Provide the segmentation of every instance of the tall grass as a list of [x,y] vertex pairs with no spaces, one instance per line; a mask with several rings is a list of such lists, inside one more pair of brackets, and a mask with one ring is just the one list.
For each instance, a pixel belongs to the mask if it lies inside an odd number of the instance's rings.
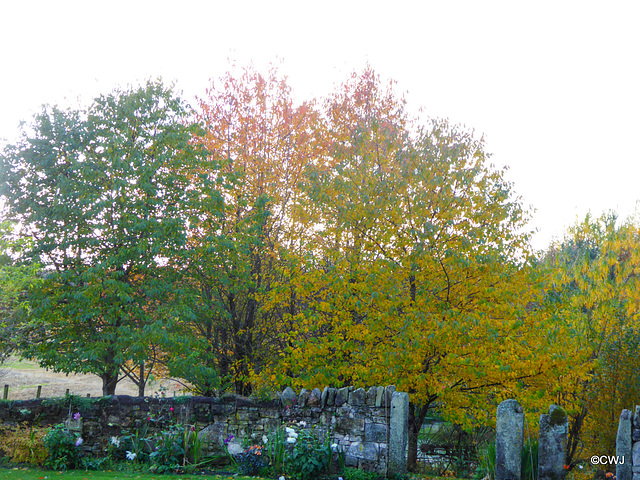
[[[538,440],[526,440],[523,445],[521,452],[521,480],[537,480],[538,468]],[[479,471],[480,475],[487,475],[490,480],[495,480],[496,476],[496,449],[495,442],[489,442],[483,450],[480,456],[480,467]]]

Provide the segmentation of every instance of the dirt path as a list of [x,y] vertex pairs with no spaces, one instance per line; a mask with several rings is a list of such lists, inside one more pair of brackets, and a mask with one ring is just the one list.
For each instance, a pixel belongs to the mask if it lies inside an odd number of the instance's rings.
[[[68,388],[70,394],[84,396],[88,394],[92,397],[100,397],[102,393],[102,381],[97,375],[83,374],[74,374],[54,373],[41,368],[30,362],[10,362],[0,369],[0,398],[2,398],[4,385],[9,385],[9,391],[8,400],[20,400],[36,398],[37,386],[42,385],[41,398],[63,397]],[[173,396],[175,391],[180,388],[174,380],[155,381],[152,385],[147,384],[145,393],[149,396],[155,396],[154,392],[160,392],[163,385],[166,396]],[[137,396],[138,392],[137,386],[130,379],[123,379],[118,383],[115,394]]]

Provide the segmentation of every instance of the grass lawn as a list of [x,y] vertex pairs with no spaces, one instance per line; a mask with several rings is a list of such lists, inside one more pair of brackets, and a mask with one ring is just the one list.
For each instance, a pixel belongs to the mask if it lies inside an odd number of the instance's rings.
[[59,479],[94,480],[113,480],[117,479],[148,480],[169,480],[173,479],[178,480],[255,480],[259,477],[205,475],[172,475],[150,474],[118,472],[111,472],[74,470],[62,472],[58,471],[51,471],[29,468],[0,468],[0,480],[55,480]]
[[[182,480],[260,480],[260,477],[249,477],[236,475],[169,475],[129,472],[103,471],[91,471],[75,470],[60,472],[62,471],[52,471],[33,468],[19,467],[0,467],[0,480],[61,480],[65,479],[86,480]],[[408,477],[412,480],[462,480],[451,477],[440,477],[418,474],[412,474]]]

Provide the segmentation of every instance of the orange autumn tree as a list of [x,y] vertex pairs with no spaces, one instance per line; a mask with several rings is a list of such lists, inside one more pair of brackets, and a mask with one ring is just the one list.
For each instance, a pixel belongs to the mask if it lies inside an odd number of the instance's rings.
[[190,237],[183,261],[190,314],[183,317],[180,354],[174,358],[174,371],[190,381],[201,394],[211,394],[216,388],[231,388],[238,394],[248,395],[252,390],[251,374],[260,370],[261,363],[282,343],[279,307],[290,304],[286,297],[273,308],[265,308],[264,296],[271,291],[273,282],[286,282],[287,253],[298,248],[302,234],[298,225],[292,221],[291,209],[300,195],[298,186],[304,167],[314,155],[312,137],[316,120],[313,104],[294,105],[289,86],[273,67],[265,76],[250,68],[229,73],[213,83],[205,98],[200,101],[200,120],[206,133],[197,139],[211,152],[210,164],[202,167],[193,177],[193,188],[200,191],[199,200],[190,213]]
[[296,325],[289,335],[287,348],[261,377],[264,382],[308,387],[323,386],[394,384],[411,395],[409,460],[415,467],[418,432],[428,411],[438,405],[451,419],[464,423],[486,419],[500,399],[536,391],[566,365],[561,357],[551,357],[541,321],[548,317],[532,314],[532,303],[540,292],[530,264],[529,235],[526,231],[527,214],[503,173],[489,164],[482,140],[441,120],[430,121],[428,127],[414,128],[390,86],[384,89],[375,73],[370,68],[352,78],[325,103],[322,141],[326,153],[306,170],[305,196],[300,198],[298,219],[316,233],[305,241],[306,256],[284,290],[292,287],[301,306],[289,319]]

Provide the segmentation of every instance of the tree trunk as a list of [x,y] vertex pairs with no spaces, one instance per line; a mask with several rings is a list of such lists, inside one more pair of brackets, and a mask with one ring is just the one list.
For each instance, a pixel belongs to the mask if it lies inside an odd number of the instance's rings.
[[103,382],[102,395],[107,396],[114,395],[115,393],[116,386],[118,382],[118,370],[114,371],[116,372],[111,371],[105,372],[101,376]]
[[138,392],[138,396],[140,397],[144,397],[145,391],[146,382],[145,379],[145,367],[144,362],[141,362],[139,366],[139,371]]
[[423,424],[431,402],[427,405],[417,406],[410,402],[409,407],[408,434],[407,471],[415,472],[417,468],[418,438],[420,430]]

